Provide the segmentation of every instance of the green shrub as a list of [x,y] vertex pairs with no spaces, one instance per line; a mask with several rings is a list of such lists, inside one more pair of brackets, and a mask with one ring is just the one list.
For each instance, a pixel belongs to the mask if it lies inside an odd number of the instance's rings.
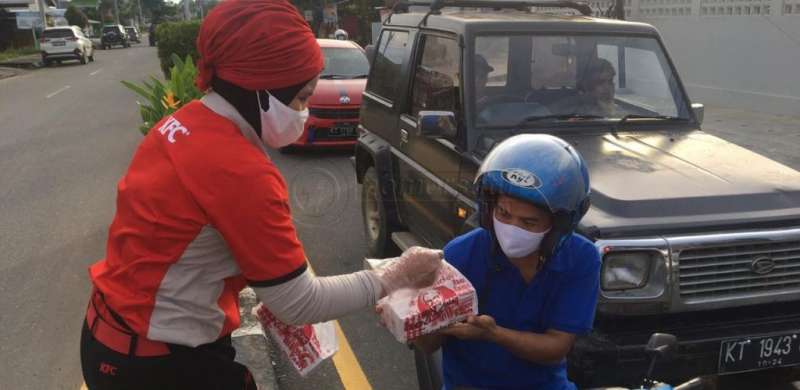
[[201,98],[204,94],[195,86],[194,81],[197,74],[197,69],[191,56],[187,55],[183,61],[174,53],[169,60],[173,65],[170,69],[170,76],[167,82],[162,82],[156,78],[151,76],[150,80],[142,82],[142,85],[137,85],[127,81],[122,81],[123,85],[145,98],[144,102],[137,102],[143,123],[140,127],[142,134],[146,135],[153,126],[164,117],[173,113],[182,106],[193,100]]
[[171,22],[160,24],[156,30],[156,38],[158,49],[158,55],[161,63],[161,67],[166,78],[170,78],[170,70],[174,64],[172,60],[174,54],[181,58],[185,58],[188,54],[195,63],[198,58],[196,46],[196,40],[198,35],[201,21],[187,21],[185,22]]

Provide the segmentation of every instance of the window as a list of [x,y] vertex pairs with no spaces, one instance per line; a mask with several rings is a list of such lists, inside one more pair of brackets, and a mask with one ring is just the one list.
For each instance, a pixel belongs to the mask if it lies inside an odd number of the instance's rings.
[[421,45],[422,53],[420,63],[416,66],[412,93],[411,112],[415,117],[421,110],[460,112],[461,107],[460,98],[460,66],[461,60],[460,49],[455,39],[436,36],[424,36]]
[[369,64],[363,51],[357,48],[322,48],[325,65],[320,78],[339,79],[366,78],[369,71]]
[[74,37],[73,31],[70,29],[48,29],[44,31],[43,37],[48,38],[70,38]]
[[628,101],[642,107],[646,107],[650,110],[660,115],[677,116],[678,112],[674,99],[672,90],[667,79],[668,73],[664,72],[664,59],[660,58],[660,53],[642,44],[643,48],[625,47],[625,88],[618,91],[620,98],[624,98]]
[[571,49],[575,43],[573,38],[561,36],[536,36],[531,38],[532,53],[530,62],[531,88],[538,89],[574,88],[576,83],[576,61],[575,56]]
[[486,86],[491,87],[501,87],[506,86],[508,75],[509,49],[509,37],[505,36],[487,36],[485,37],[478,37],[475,42],[475,49],[476,55],[484,58],[492,69],[488,75],[488,81]]
[[367,90],[393,101],[396,97],[401,84],[401,68],[407,56],[409,49],[408,36],[408,32],[389,30],[384,30],[381,35],[380,41],[377,47],[373,63],[373,70],[369,79]]
[[[621,118],[627,114],[677,116],[686,115],[686,105],[678,91],[675,77],[657,40],[650,38],[607,35],[530,35],[516,34],[508,37],[508,58],[504,56],[503,87],[495,87],[485,84],[479,89],[477,81],[487,79],[479,74],[477,63],[472,75],[467,73],[469,82],[476,82],[475,94],[467,93],[466,97],[474,103],[474,120],[479,128],[493,129],[543,124],[539,119],[547,120],[558,115],[581,115],[597,117],[591,120],[603,121]],[[492,57],[484,59],[485,72],[495,72]],[[484,37],[475,37],[476,43],[485,38],[499,42],[500,36]],[[494,51],[502,51],[503,45],[491,46]]]

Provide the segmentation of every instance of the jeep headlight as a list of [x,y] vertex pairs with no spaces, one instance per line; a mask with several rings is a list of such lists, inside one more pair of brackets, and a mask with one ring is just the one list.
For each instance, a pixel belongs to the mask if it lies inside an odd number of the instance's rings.
[[601,285],[603,290],[611,291],[639,289],[647,285],[656,256],[661,256],[656,253],[648,251],[635,251],[627,252],[623,251],[621,252],[611,252],[605,255],[603,263]]

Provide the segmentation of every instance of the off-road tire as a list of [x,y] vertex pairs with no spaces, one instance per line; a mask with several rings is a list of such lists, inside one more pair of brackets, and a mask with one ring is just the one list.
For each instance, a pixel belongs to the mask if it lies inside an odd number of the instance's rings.
[[391,239],[391,233],[380,185],[375,167],[369,167],[366,171],[363,179],[361,197],[362,215],[368,256],[378,258],[385,258],[399,253],[399,250]]

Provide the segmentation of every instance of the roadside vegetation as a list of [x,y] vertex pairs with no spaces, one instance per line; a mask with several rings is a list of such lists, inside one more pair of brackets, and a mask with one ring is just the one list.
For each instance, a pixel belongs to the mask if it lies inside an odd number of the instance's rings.
[[33,47],[26,47],[22,48],[11,48],[0,52],[0,62],[13,59],[18,57],[35,54],[39,54],[39,50]]

